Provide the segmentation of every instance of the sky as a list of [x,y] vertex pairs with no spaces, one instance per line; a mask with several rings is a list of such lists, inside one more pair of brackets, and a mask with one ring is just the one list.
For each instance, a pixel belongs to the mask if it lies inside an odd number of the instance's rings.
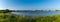
[[60,10],[60,0],[0,0],[0,9],[5,9],[18,10]]

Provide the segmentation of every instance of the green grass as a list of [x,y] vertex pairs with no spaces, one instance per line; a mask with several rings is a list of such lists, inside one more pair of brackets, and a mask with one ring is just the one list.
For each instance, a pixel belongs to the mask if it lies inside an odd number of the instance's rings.
[[0,13],[0,22],[60,22],[60,15],[50,16],[44,16],[31,18],[27,17],[19,16],[14,14],[10,14]]

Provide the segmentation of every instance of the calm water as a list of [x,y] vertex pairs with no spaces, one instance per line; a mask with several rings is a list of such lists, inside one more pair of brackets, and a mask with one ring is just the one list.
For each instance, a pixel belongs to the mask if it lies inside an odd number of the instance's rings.
[[44,11],[46,12],[12,12],[13,14],[22,15],[33,16],[49,16],[53,15],[60,14],[60,11],[52,11],[48,12]]

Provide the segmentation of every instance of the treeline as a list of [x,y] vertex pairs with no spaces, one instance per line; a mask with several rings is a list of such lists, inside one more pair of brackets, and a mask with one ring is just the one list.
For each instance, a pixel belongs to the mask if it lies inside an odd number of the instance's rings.
[[25,17],[13,14],[10,14],[0,13],[0,22],[60,22],[60,15],[54,16],[45,16],[35,17],[29,18],[31,17]]
[[5,10],[0,10],[0,13],[5,13],[12,12],[12,10],[7,9]]
[[4,13],[13,12],[45,12],[48,11],[46,12],[55,11],[60,11],[60,10],[11,10],[8,9],[4,10],[0,10],[0,13]]

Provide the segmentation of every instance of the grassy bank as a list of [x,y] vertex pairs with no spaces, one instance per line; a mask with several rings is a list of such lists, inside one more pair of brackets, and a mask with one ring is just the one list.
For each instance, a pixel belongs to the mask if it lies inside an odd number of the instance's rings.
[[52,16],[44,16],[31,18],[27,17],[19,16],[14,14],[10,14],[0,13],[0,22],[60,22],[60,15]]

